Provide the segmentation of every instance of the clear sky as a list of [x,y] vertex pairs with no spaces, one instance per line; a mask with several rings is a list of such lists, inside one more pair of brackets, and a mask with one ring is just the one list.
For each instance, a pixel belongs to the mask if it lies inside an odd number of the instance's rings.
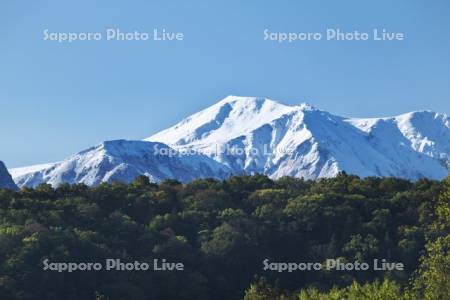
[[[288,0],[274,1],[251,0],[201,1],[172,0],[134,1],[98,1],[88,0],[66,1],[36,1],[2,0],[0,7],[0,158],[10,167],[57,161],[104,140],[117,139],[142,139],[229,95],[263,96],[290,104],[308,102],[319,108],[338,115],[359,117],[386,116],[416,110],[428,109],[450,114],[450,0],[402,0],[352,1]],[[184,40],[176,42],[136,41],[98,41],[63,43],[44,41],[44,30],[51,32],[103,32],[108,28],[118,28],[123,31],[153,32],[154,28],[184,33]],[[285,43],[264,40],[264,29],[274,32],[323,32],[328,28],[339,28],[346,32],[371,32],[375,28],[405,33],[405,41],[308,41]]]

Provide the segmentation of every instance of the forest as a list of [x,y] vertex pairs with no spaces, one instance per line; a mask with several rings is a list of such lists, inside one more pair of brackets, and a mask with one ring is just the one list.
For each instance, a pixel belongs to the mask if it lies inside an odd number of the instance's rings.
[[[128,184],[118,182],[91,187],[82,184],[72,185],[65,184],[55,188],[45,184],[16,191],[0,189],[0,299],[248,299],[450,299],[450,177],[441,181],[422,179],[414,182],[396,178],[359,177],[342,173],[334,178],[311,181],[289,177],[272,180],[263,175],[234,176],[223,181],[203,179],[184,184],[174,180],[166,180],[156,184],[143,175]],[[401,263],[405,268],[389,270],[295,270],[282,272],[265,268],[264,261],[288,263],[324,263],[329,258],[345,262],[372,263],[375,259]],[[144,270],[80,270],[60,272],[44,268],[47,263],[102,263],[109,259],[118,259],[123,262],[139,262],[153,265],[154,261],[182,263],[184,269],[170,271]]]

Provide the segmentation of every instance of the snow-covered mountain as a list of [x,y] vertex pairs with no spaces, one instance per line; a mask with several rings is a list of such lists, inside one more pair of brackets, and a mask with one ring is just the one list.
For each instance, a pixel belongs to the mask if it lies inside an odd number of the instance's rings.
[[103,182],[111,182],[116,181],[129,182],[139,175],[147,175],[153,183],[164,179],[171,178],[186,182],[199,177],[213,177],[221,179],[227,177],[230,172],[228,168],[203,155],[182,155],[164,144],[140,141],[113,140],[115,141],[107,141],[76,154],[63,161],[58,163],[11,169],[12,174],[17,185],[21,187],[25,186],[32,187],[44,182],[56,186],[62,183],[83,183],[89,185],[97,185]]
[[76,154],[61,162],[9,170],[18,186],[34,186],[42,182],[58,185],[63,182],[74,183],[80,182],[91,185],[117,180],[128,182],[138,175],[147,175],[153,182],[168,178],[174,178],[184,182],[203,177],[225,178],[231,174],[260,173],[275,178],[288,175],[310,179],[335,176],[341,171],[362,176],[393,176],[411,179],[426,177],[440,179],[448,175],[450,168],[450,119],[447,115],[426,111],[408,113],[394,117],[362,119],[339,117],[305,104],[290,106],[263,98],[229,96],[214,105],[183,120],[179,123],[142,141],[109,141]]
[[334,176],[340,171],[365,176],[394,176],[412,179],[424,177],[440,179],[449,174],[450,156],[450,121],[449,116],[426,111],[410,113],[394,117],[384,118],[362,119],[343,118],[317,109],[307,104],[289,106],[267,99],[262,98],[229,96],[216,104],[185,119],[179,123],[146,139],[161,142],[181,151],[188,149],[198,151],[231,168],[233,172],[260,173],[266,174],[273,178],[289,175],[311,179]]
[[0,188],[4,188],[13,190],[17,190],[18,188],[14,182],[5,165],[1,160],[0,163]]

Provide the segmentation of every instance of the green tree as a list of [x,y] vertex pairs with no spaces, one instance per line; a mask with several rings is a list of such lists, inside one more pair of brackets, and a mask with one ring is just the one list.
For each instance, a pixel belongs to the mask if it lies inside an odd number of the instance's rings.
[[431,227],[430,240],[426,246],[426,253],[422,260],[417,276],[414,282],[414,289],[417,294],[424,299],[430,300],[439,299],[450,299],[450,175],[444,182],[444,188],[436,206],[436,218]]

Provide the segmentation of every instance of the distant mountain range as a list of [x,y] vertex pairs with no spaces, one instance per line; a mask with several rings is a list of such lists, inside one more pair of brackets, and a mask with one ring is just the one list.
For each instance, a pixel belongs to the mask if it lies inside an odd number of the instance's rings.
[[142,141],[128,141],[124,140],[108,141],[78,153],[61,162],[14,169],[10,171],[18,187],[35,186],[43,182],[57,186],[62,183],[84,183],[88,185],[96,185],[102,182],[122,181],[129,182],[139,175],[145,175],[155,182],[168,178],[172,178],[185,182],[198,178],[209,177],[222,179],[234,174],[265,174],[273,178],[292,176],[312,179],[335,176],[341,171],[362,176],[393,176],[415,180],[423,177],[441,179],[450,173],[450,119],[447,115],[428,111],[412,112],[393,117],[377,118],[347,118],[336,116],[307,104],[290,106],[265,98],[229,96],[210,107],[186,118],[179,123]]

